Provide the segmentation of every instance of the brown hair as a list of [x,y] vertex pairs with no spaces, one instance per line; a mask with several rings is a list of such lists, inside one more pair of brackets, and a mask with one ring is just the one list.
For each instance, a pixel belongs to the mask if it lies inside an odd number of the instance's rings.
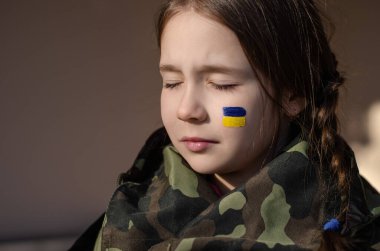
[[[308,157],[319,165],[319,173],[327,192],[326,199],[326,209],[327,213],[332,207],[327,203],[327,198],[337,197],[341,202],[340,212],[329,212],[343,222],[345,218],[350,180],[350,149],[346,143],[339,134],[338,121],[336,113],[339,94],[339,87],[344,83],[344,79],[337,69],[337,61],[329,46],[319,11],[314,1],[310,0],[170,0],[165,2],[159,14],[157,22],[157,37],[159,46],[164,28],[169,19],[177,13],[187,8],[217,20],[231,29],[236,35],[253,69],[263,76],[260,82],[265,88],[264,82],[272,85],[276,93],[270,98],[281,108],[279,101],[286,90],[297,97],[305,98],[306,102],[305,108],[293,121],[304,139],[309,142]],[[322,246],[329,251],[327,243],[333,243],[328,241],[330,234],[323,234]]]

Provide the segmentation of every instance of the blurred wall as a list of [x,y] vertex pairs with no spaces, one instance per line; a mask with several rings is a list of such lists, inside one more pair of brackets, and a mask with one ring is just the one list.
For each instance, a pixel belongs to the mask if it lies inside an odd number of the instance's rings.
[[78,234],[104,210],[116,184],[117,175],[128,168],[139,149],[150,132],[161,125],[159,110],[159,94],[161,86],[158,70],[158,50],[155,43],[153,20],[159,1],[91,0],[69,0],[63,1],[41,0],[0,1],[0,166],[1,170],[0,181],[1,221],[0,240],[16,239]]
[[[380,86],[378,82],[377,76],[380,70],[380,34],[378,25],[380,22],[380,17],[378,12],[380,9],[380,1],[376,0],[367,0],[363,1],[347,0],[343,1],[337,0],[328,0],[326,4],[326,11],[336,26],[335,33],[332,39],[332,46],[336,53],[339,61],[339,67],[343,72],[347,80],[343,91],[342,104],[339,111],[342,123],[342,129],[345,136],[349,141],[368,141],[365,129],[365,125],[367,118],[366,112],[373,103],[380,100]],[[325,0],[319,0],[321,3]]]
[[[104,210],[116,184],[117,175],[128,168],[150,132],[161,125],[159,110],[159,96],[161,82],[158,71],[158,50],[155,43],[153,21],[159,2],[155,0],[134,1],[76,0],[57,1],[51,0],[9,0],[0,2],[0,205],[0,241],[77,235]],[[364,113],[373,101],[380,99],[380,87],[377,83],[377,74],[380,70],[379,57],[380,34],[376,26],[380,23],[380,0],[354,0],[336,1],[330,0],[325,5],[326,11],[336,23],[336,31],[332,42],[347,78],[347,83],[340,110],[344,135],[351,141],[362,141],[366,137],[363,129]]]

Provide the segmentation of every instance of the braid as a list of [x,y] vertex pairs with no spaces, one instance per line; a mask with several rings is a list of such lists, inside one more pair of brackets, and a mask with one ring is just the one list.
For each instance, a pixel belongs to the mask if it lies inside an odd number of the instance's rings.
[[[308,155],[317,163],[319,163],[319,172],[326,191],[325,196],[325,210],[327,215],[337,218],[339,221],[344,222],[346,213],[348,209],[348,203],[351,174],[351,154],[348,154],[351,150],[346,142],[339,134],[339,121],[336,113],[338,105],[339,95],[339,89],[343,84],[345,79],[340,74],[337,70],[337,61],[334,54],[331,52],[331,66],[327,73],[320,75],[324,77],[319,81],[320,85],[315,91],[313,101],[305,111],[303,119],[310,122],[302,126],[305,135],[310,143]],[[353,247],[356,247],[348,237],[329,232],[323,232],[321,246],[319,250],[357,250]],[[335,209],[334,201],[340,201],[340,208],[338,212],[334,211]],[[310,125],[308,129],[306,125]]]
[[340,212],[333,212],[334,216],[342,219],[346,209],[350,180],[350,155],[346,153],[351,151],[347,144],[339,134],[339,121],[336,113],[338,105],[339,95],[339,89],[343,84],[345,79],[340,74],[337,70],[337,61],[333,53],[329,51],[331,55],[329,62],[327,62],[330,67],[326,67],[325,72],[320,73],[321,78],[314,79],[317,83],[314,92],[310,93],[313,97],[308,98],[312,101],[305,110],[299,123],[305,136],[310,144],[308,155],[317,163],[319,163],[319,171],[327,191],[326,198],[335,198],[338,194],[338,199],[342,199]]

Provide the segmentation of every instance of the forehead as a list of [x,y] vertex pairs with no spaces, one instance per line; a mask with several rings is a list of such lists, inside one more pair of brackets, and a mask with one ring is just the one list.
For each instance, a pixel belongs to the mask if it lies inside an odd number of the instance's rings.
[[239,67],[247,70],[251,69],[250,65],[235,33],[226,26],[215,20],[190,10],[178,13],[167,22],[161,38],[161,52],[160,65],[173,65],[177,67],[196,67],[204,64],[209,65],[223,65],[234,68]]

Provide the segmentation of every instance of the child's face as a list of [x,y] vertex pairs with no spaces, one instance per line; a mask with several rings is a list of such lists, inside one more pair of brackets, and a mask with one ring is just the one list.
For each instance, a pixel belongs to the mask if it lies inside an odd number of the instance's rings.
[[[265,156],[272,142],[277,121],[272,103],[264,92],[242,49],[236,36],[230,29],[215,21],[192,11],[185,11],[171,18],[165,27],[161,42],[160,70],[164,85],[161,97],[161,113],[163,122],[173,144],[194,170],[200,173],[211,173],[226,174],[234,172],[244,175],[255,171]],[[241,127],[228,127],[223,124],[223,107],[241,107],[246,110],[246,124]]]

